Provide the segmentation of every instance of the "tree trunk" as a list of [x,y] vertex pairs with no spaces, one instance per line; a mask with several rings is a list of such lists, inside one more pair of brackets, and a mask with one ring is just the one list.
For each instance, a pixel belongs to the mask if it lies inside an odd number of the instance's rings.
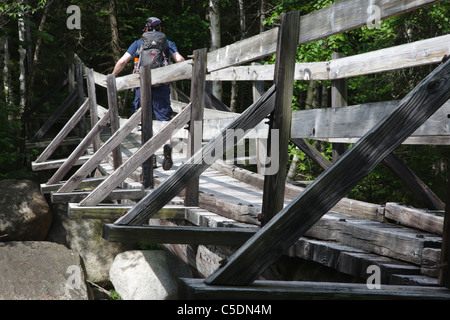
[[[208,15],[210,23],[211,45],[210,50],[212,51],[216,50],[221,47],[221,38],[220,15],[220,0],[209,0],[208,11]],[[222,100],[222,86],[220,82],[212,82],[212,93],[217,99]]]
[[111,46],[115,63],[119,60],[121,56],[121,52],[119,34],[118,28],[117,13],[117,5],[116,0],[110,0],[109,3],[110,22],[111,34]]
[[26,50],[23,46],[25,39],[25,23],[24,18],[22,12],[19,16],[18,23],[19,48],[20,62],[20,73],[19,77],[20,89],[19,97],[20,101],[19,105],[20,107],[20,114],[24,114],[23,113],[25,109],[26,97],[26,68],[25,64],[26,54]]
[[10,86],[9,65],[9,43],[8,36],[6,35],[1,38],[0,42],[3,52],[2,63],[3,61],[2,83],[2,87],[4,94],[4,100],[7,104],[10,103]]

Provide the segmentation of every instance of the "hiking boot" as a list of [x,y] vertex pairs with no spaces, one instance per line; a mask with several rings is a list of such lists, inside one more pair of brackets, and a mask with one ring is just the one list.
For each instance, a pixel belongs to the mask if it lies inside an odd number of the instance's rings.
[[171,169],[173,165],[172,156],[172,147],[170,144],[166,144],[163,148],[164,156],[163,163],[162,165],[164,170],[166,170],[166,171]]

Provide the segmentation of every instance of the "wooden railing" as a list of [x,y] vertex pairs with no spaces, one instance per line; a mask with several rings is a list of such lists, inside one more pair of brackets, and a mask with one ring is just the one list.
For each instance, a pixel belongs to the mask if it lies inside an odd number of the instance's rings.
[[[184,188],[198,182],[198,176],[211,165],[202,158],[219,145],[227,144],[230,129],[242,132],[239,139],[269,116],[270,120],[269,129],[279,130],[279,150],[267,150],[281,154],[280,168],[285,166],[288,140],[300,142],[305,138],[329,140],[335,142],[357,142],[334,164],[323,163],[328,169],[311,185],[286,207],[282,207],[286,174],[283,170],[265,178],[263,205],[264,227],[250,238],[224,265],[204,282],[213,285],[224,284],[241,285],[250,284],[289,247],[341,199],[352,188],[379,163],[391,155],[400,143],[431,143],[422,136],[432,137],[435,144],[448,144],[448,101],[450,97],[450,62],[441,65],[408,95],[402,100],[369,105],[291,112],[291,105],[294,80],[335,80],[367,74],[440,62],[444,56],[450,53],[449,35],[350,57],[338,58],[328,62],[295,64],[296,46],[365,25],[369,20],[369,14],[364,10],[374,3],[368,0],[351,1],[344,0],[301,18],[298,11],[282,15],[280,27],[209,53],[196,51],[194,59],[152,71],[150,83],[155,84],[192,78],[195,85],[191,94],[192,104],[179,113],[173,120],[142,145],[134,155],[122,164],[80,202],[79,206],[95,206],[112,193],[114,189],[164,143],[173,132],[201,117],[203,105],[204,80],[274,81],[275,85],[243,113],[230,121],[229,125],[203,148],[197,151],[172,175],[141,200],[113,224],[104,225],[105,235],[116,232],[132,236],[132,230],[147,222]],[[139,121],[139,113],[130,118],[125,126],[118,128],[102,147],[94,148],[96,152],[57,192],[72,191],[100,161],[118,145]],[[140,75],[132,75],[112,80],[100,74],[89,72],[88,79],[113,91],[148,85]],[[379,2],[382,20],[440,1],[423,0],[402,1]],[[274,53],[278,54],[275,66],[237,66]],[[350,113],[365,115],[350,116],[350,124],[367,120],[362,126],[349,129],[349,122],[341,116]],[[73,158],[78,158],[81,151],[93,138],[88,135]],[[89,99],[91,107],[96,105],[91,86]],[[91,123],[93,128],[101,127],[106,120]],[[49,181],[57,183],[63,176],[58,175]],[[114,94],[110,94],[110,107],[114,105]],[[195,203],[195,195],[190,195],[190,203]],[[439,109],[444,114],[435,114]],[[91,114],[96,121],[96,113]],[[217,159],[223,155],[214,155]],[[73,165],[71,160],[67,168]]]

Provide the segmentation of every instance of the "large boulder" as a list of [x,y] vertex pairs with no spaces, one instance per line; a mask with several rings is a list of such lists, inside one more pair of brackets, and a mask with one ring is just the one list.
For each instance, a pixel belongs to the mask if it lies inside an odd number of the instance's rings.
[[109,242],[102,238],[102,227],[104,223],[113,222],[113,221],[83,219],[75,219],[70,217],[68,210],[67,204],[52,204],[53,218],[53,223],[46,240],[62,244],[75,251],[82,257],[86,271],[88,280],[101,285],[107,285],[110,283],[109,278],[109,270],[116,255],[122,252],[136,248],[136,244],[126,244]]
[[79,255],[63,246],[58,244],[40,241],[38,242],[6,242],[0,243],[0,300],[85,300],[89,299],[88,288],[85,281],[85,275]]
[[41,241],[45,239],[52,222],[52,214],[45,198],[40,191],[39,185],[33,181],[27,180],[15,180],[9,179],[7,180],[0,180],[0,241]]
[[110,279],[116,291],[123,300],[172,300],[178,298],[178,278],[183,277],[192,278],[192,272],[183,262],[173,255],[163,250],[134,250],[119,254],[115,259],[110,270]]

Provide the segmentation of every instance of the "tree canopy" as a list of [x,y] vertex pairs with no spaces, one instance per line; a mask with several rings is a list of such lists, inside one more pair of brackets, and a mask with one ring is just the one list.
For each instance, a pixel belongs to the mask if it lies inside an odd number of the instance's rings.
[[[136,0],[80,1],[65,0],[13,1],[8,0],[0,2],[0,77],[2,85],[0,92],[0,178],[17,177],[30,175],[28,162],[36,156],[33,152],[25,149],[25,142],[43,123],[67,95],[67,91],[61,91],[33,113],[33,106],[52,88],[63,82],[67,78],[68,66],[75,52],[88,67],[104,74],[111,73],[115,63],[133,41],[140,37],[145,20],[151,16],[158,16],[163,22],[163,28],[168,38],[176,43],[180,53],[187,58],[195,49],[211,47],[211,5],[215,4],[220,12],[220,35],[221,47],[273,27],[283,12],[298,10],[304,15],[332,4],[337,0],[308,1],[304,0],[249,0],[203,1],[181,0],[149,1]],[[449,15],[450,1],[442,1],[436,4],[380,22],[379,28],[363,27],[298,47],[297,62],[309,62],[330,60],[334,51],[348,56],[450,33]],[[348,79],[349,104],[353,104],[400,99],[405,95],[432,70],[433,65]],[[399,153],[411,166],[413,170],[433,187],[438,194],[443,195],[449,152],[447,147],[416,146],[400,148]],[[409,193],[397,187],[397,181],[384,169],[380,168],[355,190],[355,196],[365,197],[369,201],[386,201],[393,192],[400,201],[412,200],[404,195]],[[293,105],[294,110],[329,106],[330,82],[296,81]],[[235,88],[229,83],[224,83],[223,100],[226,104],[237,103],[237,110],[241,111],[251,104],[250,84],[240,83]],[[320,170],[307,160],[304,154],[292,147],[290,151],[305,160],[298,164],[297,173],[306,179],[313,179]],[[80,10],[80,28],[68,29],[67,22],[72,13],[67,10],[72,5],[78,6]],[[319,149],[330,158],[330,145],[322,144]],[[266,57],[263,63],[274,63],[274,57]]]

